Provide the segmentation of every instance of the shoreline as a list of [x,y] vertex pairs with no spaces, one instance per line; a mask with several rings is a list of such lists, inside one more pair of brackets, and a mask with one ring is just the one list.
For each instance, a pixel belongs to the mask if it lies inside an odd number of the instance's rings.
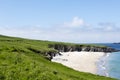
[[77,70],[83,72],[88,72],[93,74],[97,74],[97,69],[98,71],[97,67],[97,63],[101,57],[105,56],[106,53],[102,52],[85,52],[81,51],[83,52],[64,52],[60,53],[63,55],[58,55],[52,58],[54,59],[50,60],[54,62],[60,63],[66,66],[75,69],[73,70]]
[[108,62],[106,62],[110,54],[111,53],[106,53],[102,56],[104,57],[101,57],[97,63],[98,70],[97,71],[99,72],[96,72],[100,75],[104,76],[109,77],[109,75],[106,64]]

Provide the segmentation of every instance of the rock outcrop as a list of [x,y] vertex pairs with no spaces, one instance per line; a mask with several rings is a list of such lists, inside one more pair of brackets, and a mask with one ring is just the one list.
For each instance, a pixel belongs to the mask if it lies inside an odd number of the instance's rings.
[[80,52],[81,51],[94,52],[105,52],[106,53],[111,52],[115,52],[119,51],[110,47],[107,47],[103,46],[105,47],[97,46],[83,45],[67,45],[55,44],[51,44],[53,45],[49,45],[49,47],[59,51],[60,52],[69,52],[76,51]]

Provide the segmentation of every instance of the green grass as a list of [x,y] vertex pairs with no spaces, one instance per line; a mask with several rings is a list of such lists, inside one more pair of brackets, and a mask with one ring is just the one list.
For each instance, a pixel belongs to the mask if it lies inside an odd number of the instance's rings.
[[69,43],[53,42],[37,40],[33,40],[18,38],[4,36],[0,36],[0,80],[115,80],[115,79],[102,76],[91,74],[92,73],[79,72],[67,67],[62,65],[62,64],[55,63],[48,60],[44,56],[46,52],[53,51],[57,51],[53,49],[48,47],[49,44],[58,44],[73,45],[77,45],[75,44]]

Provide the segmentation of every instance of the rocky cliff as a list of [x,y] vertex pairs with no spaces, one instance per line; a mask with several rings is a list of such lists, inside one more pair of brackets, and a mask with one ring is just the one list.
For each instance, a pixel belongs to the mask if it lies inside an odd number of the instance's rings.
[[71,45],[57,44],[51,44],[53,45],[49,45],[49,47],[59,51],[60,52],[69,52],[76,51],[80,52],[81,51],[94,52],[107,52],[105,53],[111,52],[115,52],[118,50],[108,47],[102,46],[98,46],[84,45]]

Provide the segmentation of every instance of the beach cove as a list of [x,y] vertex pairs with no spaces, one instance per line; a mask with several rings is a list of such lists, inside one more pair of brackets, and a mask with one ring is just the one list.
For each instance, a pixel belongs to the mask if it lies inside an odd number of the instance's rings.
[[83,52],[62,52],[61,55],[59,55],[55,56],[52,60],[54,62],[60,63],[64,65],[79,71],[93,73],[93,74],[97,74],[97,63],[101,57],[105,55],[105,53],[103,52],[87,52],[81,51]]

